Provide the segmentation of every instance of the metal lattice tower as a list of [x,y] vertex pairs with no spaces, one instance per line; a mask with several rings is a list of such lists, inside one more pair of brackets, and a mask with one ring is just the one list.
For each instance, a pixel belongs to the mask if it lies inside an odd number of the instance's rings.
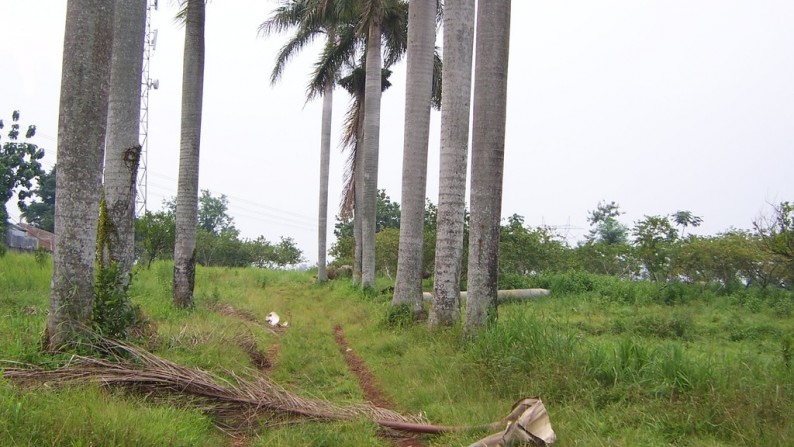
[[151,89],[158,89],[160,81],[151,79],[150,74],[150,60],[156,47],[157,35],[157,30],[152,28],[152,13],[158,9],[158,0],[150,0],[147,4],[146,17],[146,25],[143,60],[142,77],[140,125],[139,129],[141,146],[141,152],[137,178],[136,207],[136,216],[141,216],[147,209],[147,188],[148,138],[149,100],[149,93]]

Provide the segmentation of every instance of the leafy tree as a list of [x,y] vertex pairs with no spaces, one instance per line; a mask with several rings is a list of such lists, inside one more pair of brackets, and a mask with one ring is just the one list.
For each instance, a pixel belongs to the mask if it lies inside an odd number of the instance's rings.
[[167,209],[165,211],[151,212],[147,211],[142,217],[136,219],[135,224],[136,251],[138,259],[146,263],[148,269],[152,261],[156,259],[170,259],[173,254],[175,235],[175,217],[174,212]]
[[533,229],[526,227],[522,216],[513,213],[501,227],[500,238],[499,275],[511,274],[526,275],[531,273],[564,271],[571,267],[572,263],[567,244],[549,228],[541,227]]
[[761,249],[759,237],[746,231],[730,230],[715,236],[703,237],[691,236],[680,244],[675,253],[673,264],[675,265],[676,273],[689,281],[720,284],[725,291],[731,292],[745,284],[754,284],[764,289],[778,278],[780,272],[770,256]]
[[587,241],[587,242],[578,246],[574,251],[574,255],[578,264],[586,271],[593,273],[615,276],[626,279],[633,279],[638,277],[641,269],[640,261],[636,257],[636,251],[630,244],[626,243],[607,244],[602,242]]
[[[14,195],[19,190],[19,196],[18,205],[20,210],[24,212],[26,208],[25,199],[31,190],[33,180],[41,176],[44,172],[41,167],[40,161],[44,156],[44,150],[29,141],[18,142],[20,136],[19,111],[13,111],[11,127],[7,135],[9,140],[3,144],[0,153],[0,206],[0,235],[4,235],[8,219],[6,204]],[[28,140],[35,136],[36,125],[29,125],[23,137]],[[4,123],[0,119],[0,129],[4,129]]]
[[[399,231],[391,233],[387,236],[378,236],[385,230],[400,230],[400,221],[401,207],[399,202],[393,202],[385,190],[379,190],[377,207],[378,211],[376,218],[379,230],[376,236],[376,269],[379,273],[393,276],[396,272],[397,251],[390,253],[383,248],[383,244],[391,246],[392,242],[399,244]],[[334,257],[334,265],[352,265],[354,253],[354,231],[352,219],[341,219],[338,215],[334,233],[337,239],[330,249],[329,254]],[[427,199],[425,207],[425,233],[423,251],[423,264],[425,272],[432,271],[434,254],[436,217],[437,207]],[[382,259],[394,257],[395,263]]]
[[391,279],[393,279],[397,269],[400,232],[398,228],[387,228],[380,231],[376,234],[375,246],[376,262],[376,267],[377,271]]
[[279,242],[275,247],[276,261],[276,265],[283,268],[284,267],[298,264],[304,260],[302,251],[297,246],[292,238],[288,237],[281,237]]
[[688,226],[694,227],[698,227],[703,221],[701,217],[693,215],[691,211],[683,210],[685,211],[678,211],[672,215],[673,220],[675,224],[681,227],[681,232],[680,236],[683,240],[684,236],[685,230]]
[[243,241],[239,240],[239,231],[232,227],[221,230],[218,234],[208,231],[202,227],[197,230],[196,257],[196,262],[201,265],[208,266],[216,266],[241,267],[251,265],[253,261],[251,251],[248,249]]
[[228,206],[229,202],[226,195],[222,194],[218,197],[214,197],[209,190],[202,190],[199,200],[198,219],[198,228],[202,229],[212,234],[219,235],[224,231],[234,228],[232,217],[228,215]]
[[21,214],[24,219],[30,224],[50,232],[54,232],[55,197],[56,179],[56,166],[54,165],[49,173],[44,172],[39,176],[37,187],[27,192],[22,190],[19,194],[20,199],[31,198],[37,197],[39,200],[28,203],[26,207]]
[[276,250],[272,243],[267,240],[264,236],[260,236],[256,239],[248,242],[247,245],[251,255],[253,265],[260,268],[267,268],[275,266]]
[[[376,218],[378,232],[388,228],[395,228],[399,229],[400,225],[400,217],[401,211],[399,202],[393,202],[384,189],[378,191],[376,208],[378,212]],[[354,236],[353,224],[353,220],[349,218],[341,218],[337,215],[337,221],[335,225],[334,233],[338,240],[345,238]]]
[[762,242],[763,250],[772,256],[775,261],[785,272],[786,280],[784,285],[788,288],[794,287],[794,203],[786,201],[773,206],[773,214],[770,218],[762,217],[754,221],[754,227]]
[[628,227],[618,222],[617,218],[624,213],[620,211],[618,204],[613,201],[608,203],[601,201],[595,210],[589,212],[588,221],[592,227],[588,239],[590,241],[603,243],[608,245],[617,244],[625,244],[628,240]]
[[678,234],[667,216],[646,216],[641,220],[635,223],[633,231],[637,253],[651,279],[657,281],[667,280],[672,272],[671,265],[672,253]]

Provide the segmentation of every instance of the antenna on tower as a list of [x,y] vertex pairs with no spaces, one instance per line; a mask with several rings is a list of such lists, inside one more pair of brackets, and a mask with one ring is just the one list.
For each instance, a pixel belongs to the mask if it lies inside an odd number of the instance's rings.
[[136,215],[140,216],[146,212],[147,208],[147,195],[148,136],[149,104],[149,93],[151,89],[155,90],[159,88],[159,80],[152,80],[150,76],[150,61],[153,53],[156,48],[157,38],[158,33],[156,29],[152,29],[152,13],[158,9],[158,0],[150,0],[147,5],[146,18],[146,29],[144,47],[142,78],[141,103],[140,125],[139,129],[141,145],[141,153],[137,179],[136,208]]

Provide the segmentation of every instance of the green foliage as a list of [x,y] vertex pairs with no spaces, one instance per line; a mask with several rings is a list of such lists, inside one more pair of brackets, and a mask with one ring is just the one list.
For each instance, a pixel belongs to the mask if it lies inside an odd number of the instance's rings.
[[[298,395],[319,397],[345,406],[365,401],[356,378],[348,370],[333,335],[335,324],[341,324],[350,348],[360,356],[400,412],[414,414],[421,411],[433,422],[448,425],[477,425],[502,418],[518,397],[539,395],[545,403],[561,443],[574,439],[578,443],[652,446],[687,445],[785,445],[794,435],[794,384],[791,372],[793,321],[776,315],[773,305],[792,294],[777,288],[747,288],[761,302],[758,313],[750,312],[738,292],[717,298],[709,291],[669,305],[657,304],[652,292],[662,287],[657,283],[582,273],[543,274],[520,278],[564,284],[575,293],[562,293],[558,286],[550,298],[500,305],[500,320],[464,346],[459,327],[436,332],[394,314],[397,330],[383,323],[390,307],[388,300],[366,299],[345,280],[319,285],[303,272],[197,267],[195,308],[187,312],[170,305],[171,263],[157,260],[150,269],[140,269],[128,293],[157,325],[157,336],[144,341],[151,352],[175,362],[217,373],[234,383],[237,377],[255,378],[252,360],[238,343],[244,337],[274,362],[266,375]],[[131,393],[119,393],[93,387],[61,389],[51,385],[30,390],[0,379],[0,445],[225,445],[235,441],[212,426],[212,416],[183,408],[181,399],[163,403]],[[46,315],[50,268],[39,269],[33,255],[12,252],[0,261],[0,350],[4,359],[48,365],[67,360],[38,352],[38,343]],[[388,445],[370,422],[320,423],[308,421],[300,424],[266,424],[255,426],[249,437],[255,445]],[[431,445],[469,445],[484,434],[467,432],[422,438]],[[259,323],[270,310],[290,321],[290,328],[276,336]],[[248,315],[242,318],[214,310],[229,308]],[[681,284],[688,290],[703,291],[702,285]],[[622,301],[618,296],[630,294],[637,299]]]
[[[384,190],[379,190],[377,198],[376,235],[376,271],[389,277],[393,277],[396,273],[399,242],[400,204],[391,200]],[[334,265],[352,265],[353,261],[354,240],[352,219],[343,220],[337,216],[334,233],[337,239],[329,251],[329,255],[334,258]],[[425,228],[423,250],[425,271],[432,271],[434,266],[435,246],[435,232],[437,216],[437,207],[426,199],[424,223]]]
[[785,201],[773,207],[773,215],[769,218],[760,218],[754,222],[755,229],[762,242],[762,249],[772,257],[772,262],[779,268],[784,279],[785,286],[790,289],[794,287],[794,203]]
[[572,265],[572,258],[564,240],[547,227],[541,227],[533,229],[526,227],[522,216],[514,214],[507,219],[507,223],[502,225],[500,229],[499,262],[500,278],[510,274],[526,275],[531,273],[567,271]]
[[234,230],[233,218],[228,215],[228,206],[229,202],[226,195],[222,194],[218,197],[213,197],[209,190],[202,190],[199,199],[199,207],[197,216],[198,220],[198,228],[202,229],[212,234],[219,235],[225,231]]
[[678,234],[670,222],[668,216],[646,216],[636,223],[632,231],[635,238],[636,254],[643,264],[648,277],[656,281],[664,281],[672,276],[672,253]]
[[26,208],[22,211],[21,216],[30,224],[54,234],[55,197],[56,179],[56,164],[51,169],[49,173],[44,172],[39,176],[36,188],[32,189],[29,194],[20,194],[20,198],[27,197],[33,198],[37,197],[39,201],[34,201],[28,204]]
[[154,212],[148,211],[142,216],[135,220],[135,231],[136,253],[137,258],[146,263],[148,268],[155,259],[171,259],[174,251],[175,237],[175,217],[174,212],[170,210]]
[[94,295],[94,304],[92,318],[94,331],[103,336],[120,340],[126,339],[132,329],[140,328],[147,322],[140,307],[131,303],[129,295],[129,284],[133,281],[126,277],[119,269],[117,263],[110,263],[107,267],[99,266],[95,282]]
[[375,234],[375,247],[376,271],[388,277],[392,278],[396,275],[398,260],[399,244],[400,232],[399,228],[386,228]]
[[216,234],[201,227],[197,229],[196,242],[196,262],[201,265],[206,266],[226,266],[241,267],[250,265],[253,260],[251,255],[251,251],[246,249],[245,243],[237,238],[239,234],[237,230],[232,228],[225,229]]
[[[266,268],[291,266],[304,261],[303,254],[292,238],[282,236],[279,243],[274,244],[261,236],[253,240],[240,239],[239,231],[234,227],[232,218],[227,214],[228,201],[227,196],[213,197],[208,190],[203,190],[199,205],[196,250],[196,263],[205,266],[243,267],[252,265]],[[156,259],[171,259],[174,251],[175,229],[175,200],[165,201],[165,210],[156,212],[148,212],[136,221],[136,255],[149,266]]]
[[[44,156],[44,150],[29,141],[19,142],[20,132],[20,112],[15,110],[12,114],[12,125],[7,135],[9,141],[5,142],[0,149],[0,235],[4,235],[8,219],[8,215],[5,205],[18,191],[18,206],[21,211],[25,210],[27,206],[25,200],[30,194],[34,181],[44,173],[40,161]],[[25,140],[29,140],[35,136],[36,126],[30,125],[24,135]],[[0,129],[4,129],[4,123],[0,119]]]
[[628,238],[628,228],[624,225],[618,222],[616,218],[625,213],[620,211],[618,204],[613,201],[608,203],[601,201],[595,210],[589,212],[588,221],[592,227],[587,240],[590,242],[599,242],[607,245],[627,243]]
[[49,251],[39,246],[34,252],[34,257],[38,265],[42,268],[46,267],[51,264],[52,259]]
[[702,223],[702,218],[698,216],[693,215],[692,211],[684,210],[682,211],[678,211],[672,215],[673,220],[675,224],[681,227],[681,232],[680,237],[683,238],[685,230],[688,226],[697,227]]
[[404,329],[413,326],[415,321],[415,316],[413,310],[409,304],[402,303],[402,304],[387,307],[386,313],[382,321],[383,326],[390,329]]

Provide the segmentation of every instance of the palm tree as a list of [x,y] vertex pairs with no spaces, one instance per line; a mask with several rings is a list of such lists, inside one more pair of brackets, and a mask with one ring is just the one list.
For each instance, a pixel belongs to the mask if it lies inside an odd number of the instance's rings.
[[362,249],[361,286],[366,289],[375,289],[375,264],[376,202],[379,147],[381,92],[381,70],[382,66],[381,47],[381,25],[382,14],[379,10],[381,1],[375,0],[369,0],[367,5],[372,13],[368,16],[364,16],[362,26],[367,32],[366,50],[365,103],[363,122],[362,202],[357,208],[361,213],[361,239]]
[[94,284],[94,266],[108,100],[113,33],[113,2],[94,0],[69,0],[67,5],[59,117],[58,154],[58,181],[56,187],[55,227],[57,238],[53,258],[53,272],[49,316],[46,336],[48,349],[57,349],[82,337],[91,324]]
[[107,257],[103,257],[104,261],[118,263],[120,272],[126,278],[132,267],[134,259],[134,213],[136,180],[141,147],[139,143],[139,130],[141,83],[146,16],[146,0],[117,0],[115,8],[113,49],[108,112],[104,180],[104,191],[109,225],[103,230],[108,238]]
[[[347,184],[342,214],[346,213],[345,206],[355,208],[357,253],[361,252],[361,269],[357,261],[354,266],[354,282],[360,277],[364,288],[374,288],[375,269],[374,249],[375,220],[377,185],[377,158],[379,135],[380,94],[383,88],[383,67],[388,67],[400,60],[407,46],[407,30],[408,4],[403,0],[315,0],[320,2],[319,11],[333,11],[339,40],[335,46],[327,46],[320,62],[316,63],[314,86],[324,85],[323,76],[333,72],[329,67],[338,69],[345,63],[353,70],[360,64],[355,63],[359,50],[363,48],[365,73],[364,101],[354,96],[359,108],[366,104],[364,111],[355,123],[358,127],[355,147],[362,149],[356,152],[351,152],[349,164],[351,175]],[[381,47],[383,43],[385,61],[381,57]]]
[[676,225],[681,226],[681,234],[680,236],[682,240],[684,237],[685,230],[687,226],[698,227],[703,221],[701,217],[694,215],[691,211],[685,210],[680,210],[672,215],[674,221]]
[[[361,218],[360,209],[355,205],[363,203],[363,148],[363,123],[365,104],[365,71],[363,60],[359,65],[351,67],[349,74],[337,82],[351,95],[351,102],[345,117],[345,124],[341,142],[344,149],[350,150],[346,164],[342,198],[340,206],[340,218],[348,219],[353,215],[354,233],[354,262],[352,274],[354,284],[361,284],[361,261],[362,257]],[[382,92],[392,86],[389,79],[392,71],[385,67],[382,71]]]
[[471,335],[488,321],[497,317],[497,280],[504,151],[506,112],[507,75],[509,54],[510,0],[481,0],[478,4],[473,117],[471,195],[471,217],[469,247],[468,290],[464,332]]
[[444,71],[442,84],[444,106],[441,116],[441,139],[440,170],[435,262],[434,291],[429,317],[429,325],[433,327],[439,325],[450,326],[460,321],[460,276],[463,251],[465,201],[471,97],[471,71],[473,48],[475,9],[475,0],[446,0],[444,15]]
[[[315,36],[323,32],[327,35],[326,52],[333,51],[336,44],[334,28],[335,18],[329,15],[321,2],[307,0],[292,0],[275,10],[271,18],[260,26],[260,33],[267,35],[274,33],[296,28],[295,34],[282,48],[277,57],[276,64],[271,75],[271,83],[277,82],[281,75],[288,60],[299,50],[312,41]],[[309,84],[307,101],[316,95],[318,89],[322,91],[323,98],[320,155],[320,185],[318,217],[318,271],[317,278],[319,282],[327,281],[326,261],[327,247],[327,225],[328,191],[333,95],[334,84],[337,73],[336,67],[329,66],[330,73],[320,73],[321,81],[316,81],[319,75],[315,74],[313,81],[323,83],[317,87],[313,82]]]
[[[366,2],[347,0],[292,0],[276,10],[272,18],[260,26],[260,31],[266,33],[296,28],[295,36],[284,46],[278,56],[272,79],[277,79],[287,61],[314,38],[317,34],[325,32],[330,37],[318,62],[307,90],[308,99],[315,97],[331,88],[342,66],[346,64],[355,69],[358,51],[363,47],[366,55],[367,45],[377,46],[376,56],[380,60],[381,32],[386,43],[386,66],[396,63],[405,51],[407,35],[407,4],[400,0],[373,0]],[[324,240],[326,232],[322,229],[327,213],[323,208],[324,198],[327,208],[327,188],[321,178],[320,218],[320,236],[318,240],[319,253],[324,264],[325,247]],[[363,180],[357,190],[353,189],[353,180],[357,176],[351,175],[346,192],[342,213],[351,212],[356,190],[364,198]],[[355,120],[357,143],[349,146],[356,147],[366,139],[363,124]],[[375,22],[385,24],[378,28],[377,42],[369,43],[370,32],[374,29],[370,24]],[[374,286],[374,220],[373,216],[372,247],[372,286]],[[356,205],[356,220],[361,221],[363,205]],[[350,173],[357,166],[355,153],[351,153]],[[377,158],[370,157],[370,162],[375,161],[375,181],[377,174]],[[354,101],[361,107],[365,103],[354,95]],[[370,109],[370,115],[379,109],[379,98],[376,106]],[[321,155],[321,177],[325,175],[323,171],[323,155]],[[372,207],[374,212],[375,190],[372,194]],[[324,102],[324,110],[330,110],[330,105]],[[358,168],[358,175],[362,175],[366,170]],[[354,268],[354,279],[357,275],[360,269]],[[361,120],[365,121],[365,113],[361,113]],[[357,245],[363,239],[357,236]],[[327,120],[330,126],[330,114]]]
[[174,257],[173,300],[176,307],[187,307],[192,305],[195,276],[195,251],[197,226],[199,158],[203,91],[205,6],[204,0],[186,0],[184,15],[186,24],[183,69],[180,155],[176,213],[176,235]]
[[408,304],[417,318],[422,318],[424,314],[422,291],[425,196],[427,173],[427,157],[431,106],[432,100],[435,39],[435,19],[438,8],[437,0],[413,0],[409,3],[408,42],[405,112],[400,235],[397,273],[392,305]]

